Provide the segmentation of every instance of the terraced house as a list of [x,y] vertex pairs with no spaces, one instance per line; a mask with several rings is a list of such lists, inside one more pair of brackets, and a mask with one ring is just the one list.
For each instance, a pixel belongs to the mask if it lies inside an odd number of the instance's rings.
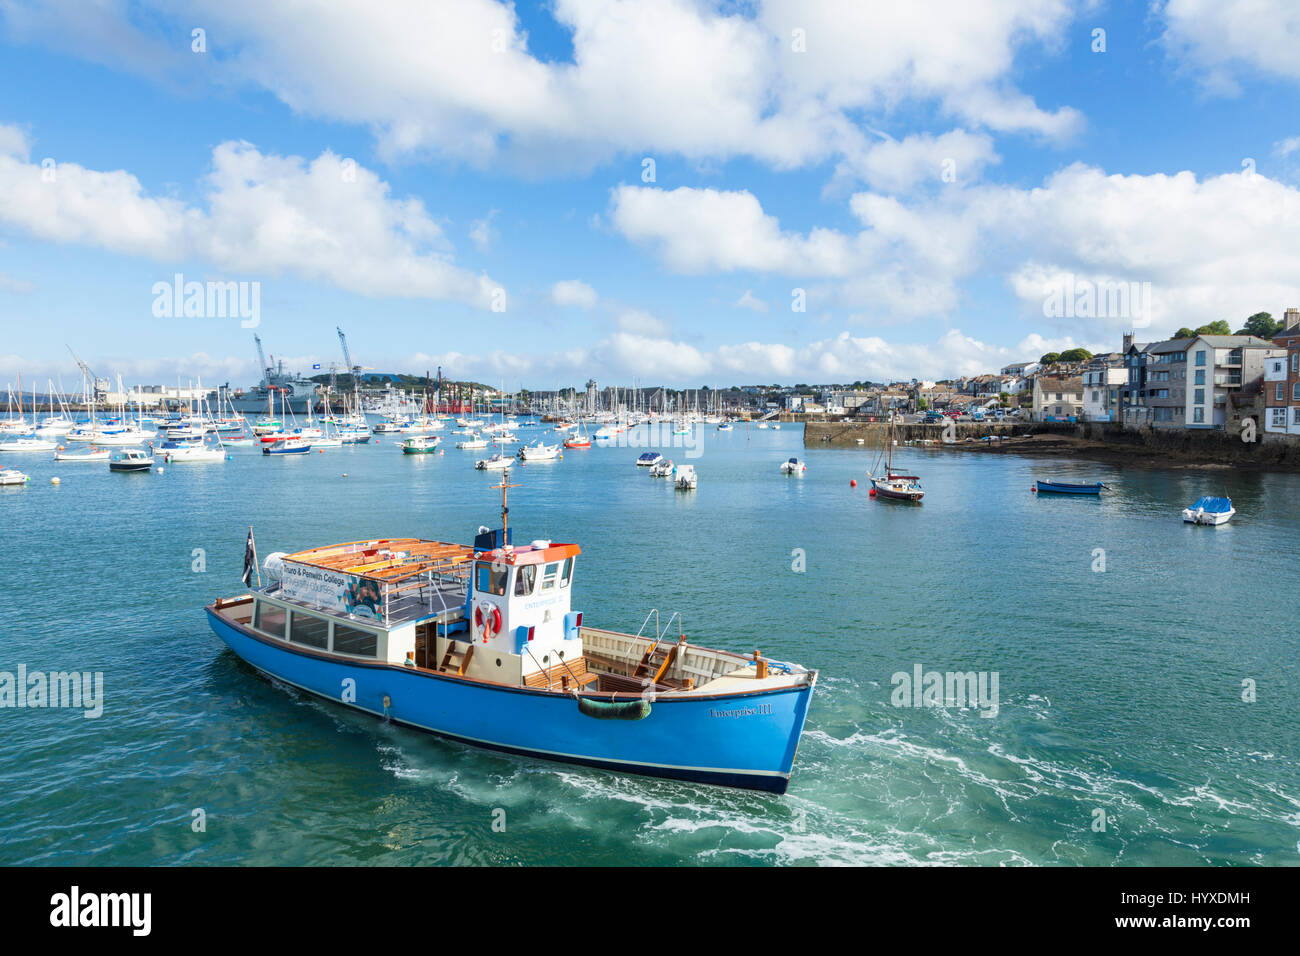
[[1263,386],[1265,403],[1264,428],[1267,433],[1300,435],[1300,309],[1290,308],[1285,312],[1282,330],[1273,341],[1277,348],[1266,361]]
[[1083,386],[1081,377],[1056,377],[1040,375],[1034,381],[1032,414],[1034,421],[1076,421],[1081,418],[1083,410]]
[[1244,387],[1263,381],[1266,357],[1275,349],[1274,342],[1250,335],[1202,335],[1190,338],[1172,339],[1146,345],[1132,342],[1131,337],[1126,335],[1124,357],[1128,373],[1121,397],[1124,424],[1132,426],[1205,429],[1224,428],[1229,396],[1240,393]]

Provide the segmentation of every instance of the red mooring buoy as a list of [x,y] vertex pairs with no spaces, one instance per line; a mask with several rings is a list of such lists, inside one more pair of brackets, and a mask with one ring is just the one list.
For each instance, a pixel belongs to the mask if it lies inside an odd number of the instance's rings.
[[856,479],[851,479],[850,484],[851,488],[855,488],[857,487],[857,483]]

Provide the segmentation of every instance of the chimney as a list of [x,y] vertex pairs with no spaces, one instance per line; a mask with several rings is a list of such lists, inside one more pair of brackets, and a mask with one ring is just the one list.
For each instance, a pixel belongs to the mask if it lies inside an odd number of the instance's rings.
[[1131,348],[1134,340],[1134,332],[1123,334],[1123,341],[1122,352],[1125,353]]
[[1300,325],[1300,308],[1293,307],[1285,309],[1283,324],[1283,329],[1286,331],[1296,330]]

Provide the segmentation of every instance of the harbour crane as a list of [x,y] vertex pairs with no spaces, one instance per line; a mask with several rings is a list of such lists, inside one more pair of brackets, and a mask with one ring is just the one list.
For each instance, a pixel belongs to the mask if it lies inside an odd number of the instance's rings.
[[85,379],[91,386],[93,390],[93,400],[97,402],[107,393],[108,385],[107,380],[102,380],[98,378],[90,367],[72,350],[70,346],[66,346],[82,373]]
[[254,338],[259,359],[259,367],[265,380],[269,382],[269,374],[271,367],[268,362],[259,336],[255,332]]

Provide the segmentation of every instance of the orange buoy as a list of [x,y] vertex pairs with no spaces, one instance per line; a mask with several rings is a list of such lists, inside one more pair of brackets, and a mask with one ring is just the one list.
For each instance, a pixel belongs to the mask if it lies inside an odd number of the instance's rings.
[[873,498],[877,496],[877,491],[874,487],[868,492],[869,496]]
[[856,488],[857,484],[856,479],[851,479],[850,484],[851,488]]

